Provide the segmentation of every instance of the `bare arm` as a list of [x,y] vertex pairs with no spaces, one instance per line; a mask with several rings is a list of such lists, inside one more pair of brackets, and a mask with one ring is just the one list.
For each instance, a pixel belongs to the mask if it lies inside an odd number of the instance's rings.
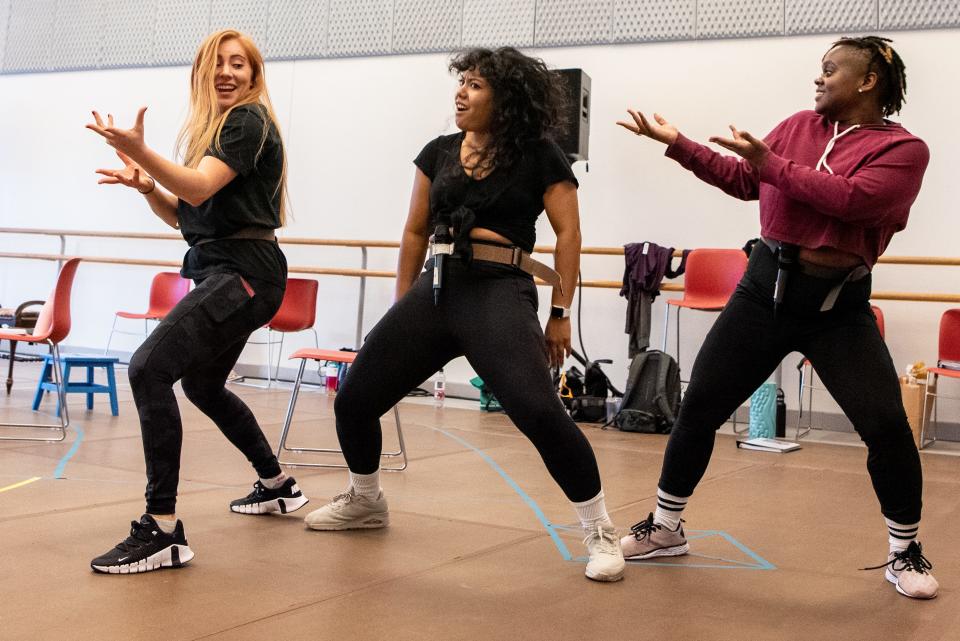
[[[108,144],[124,154],[175,196],[194,206],[200,205],[232,180],[237,174],[230,166],[218,159],[211,156],[205,156],[196,169],[185,167],[168,160],[148,147],[144,141],[144,107],[139,110],[135,125],[130,129],[122,129],[114,126],[112,116],[109,116],[106,126],[97,112],[93,112],[95,123],[86,126],[102,136]],[[166,221],[166,207],[160,207],[165,214],[157,213]]]
[[422,267],[425,258],[429,234],[428,226],[429,216],[431,180],[417,167],[412,192],[407,220],[405,224],[401,242],[398,264],[395,294],[395,301],[399,300],[409,290]]
[[[558,288],[554,288],[551,299],[553,305],[570,308],[578,280],[580,259],[581,239],[579,211],[576,185],[568,181],[562,181],[548,187],[543,198],[546,213],[557,238],[554,254],[555,268],[561,276],[563,287],[562,293]],[[558,319],[550,317],[545,330],[546,346],[549,360],[552,366],[561,366],[563,361],[571,352],[571,327],[570,318]]]

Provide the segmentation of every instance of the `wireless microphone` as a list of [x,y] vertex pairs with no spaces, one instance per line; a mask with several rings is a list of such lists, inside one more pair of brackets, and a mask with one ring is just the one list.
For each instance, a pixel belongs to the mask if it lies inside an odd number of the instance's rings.
[[452,239],[450,235],[449,229],[446,224],[438,224],[435,229],[432,245],[433,265],[433,285],[434,303],[436,307],[439,303],[441,290],[443,286],[444,265],[445,257],[453,253]]
[[794,270],[796,265],[799,253],[799,246],[795,244],[781,242],[777,253],[778,267],[773,297],[774,305],[774,314],[776,315],[781,308],[785,294],[790,271]]

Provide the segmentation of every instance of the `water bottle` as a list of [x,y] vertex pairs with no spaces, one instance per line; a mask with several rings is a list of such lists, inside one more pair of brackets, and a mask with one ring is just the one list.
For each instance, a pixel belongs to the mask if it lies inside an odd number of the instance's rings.
[[328,392],[336,392],[338,388],[338,368],[336,363],[328,363],[326,370],[326,387]]
[[443,407],[445,396],[445,374],[443,369],[441,368],[434,382],[434,395],[435,405],[438,407]]

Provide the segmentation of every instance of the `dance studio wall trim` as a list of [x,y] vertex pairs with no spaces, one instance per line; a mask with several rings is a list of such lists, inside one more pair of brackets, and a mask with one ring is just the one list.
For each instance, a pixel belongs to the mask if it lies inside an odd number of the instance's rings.
[[29,73],[189,64],[203,35],[218,28],[233,27],[251,34],[270,60],[288,60],[440,52],[471,46],[546,47],[857,32],[948,28],[960,26],[960,0],[144,0],[136,3],[125,0],[0,0],[0,74]]

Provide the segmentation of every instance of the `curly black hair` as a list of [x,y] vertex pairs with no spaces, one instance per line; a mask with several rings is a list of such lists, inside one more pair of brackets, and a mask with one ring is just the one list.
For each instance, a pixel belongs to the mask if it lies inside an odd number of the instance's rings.
[[893,41],[887,38],[873,35],[860,37],[845,37],[833,43],[832,47],[841,46],[850,46],[864,52],[868,60],[868,70],[877,74],[878,78],[878,92],[884,117],[889,116],[899,112],[906,101],[906,79],[905,66],[899,55],[890,45]]
[[563,116],[567,100],[564,79],[560,74],[550,70],[542,60],[525,55],[513,47],[503,47],[495,49],[477,48],[456,54],[449,64],[449,70],[461,74],[470,70],[487,80],[493,91],[492,120],[490,126],[490,142],[478,155],[475,167],[487,173],[494,167],[509,167],[521,159],[525,146],[531,142],[560,135],[566,125]]

